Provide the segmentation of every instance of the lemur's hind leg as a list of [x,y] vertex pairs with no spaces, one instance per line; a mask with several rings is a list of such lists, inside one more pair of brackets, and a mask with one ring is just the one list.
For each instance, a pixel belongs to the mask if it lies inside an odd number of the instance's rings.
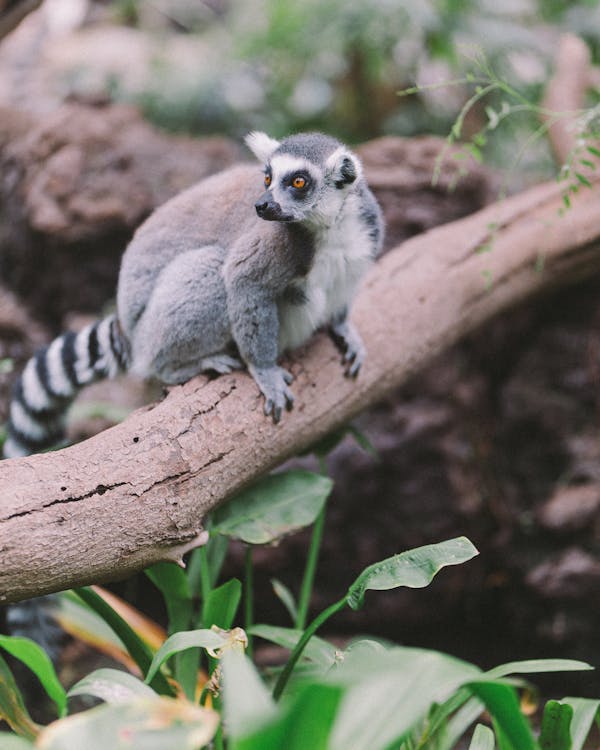
[[244,369],[244,364],[237,358],[223,353],[206,357],[194,362],[183,365],[177,369],[167,368],[162,369],[160,375],[160,381],[168,385],[174,385],[186,382],[197,374],[210,371],[220,374],[226,374],[235,370]]
[[132,371],[145,377],[152,377],[168,384],[182,383],[201,372],[211,370],[221,373],[241,368],[242,364],[234,355],[226,299],[226,292],[221,272],[225,251],[217,246],[207,246],[178,255],[160,274],[147,306],[132,334]]

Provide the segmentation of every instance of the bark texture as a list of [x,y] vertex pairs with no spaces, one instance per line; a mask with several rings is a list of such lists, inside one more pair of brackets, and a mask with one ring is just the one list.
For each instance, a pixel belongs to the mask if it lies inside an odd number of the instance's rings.
[[133,415],[124,423],[65,451],[0,462],[0,599],[9,602],[85,583],[121,578],[158,560],[179,559],[184,551],[202,542],[202,516],[261,473],[306,447],[391,391],[441,351],[497,313],[533,294],[600,271],[600,193],[597,189],[581,191],[571,210],[560,216],[561,196],[557,185],[543,185],[412,239],[387,254],[371,272],[356,302],[353,316],[369,347],[369,357],[357,382],[344,380],[337,351],[325,336],[319,336],[303,351],[297,352],[290,364],[295,376],[296,408],[276,427],[262,416],[262,402],[251,379],[244,372],[211,380],[200,377],[172,390],[163,402]]

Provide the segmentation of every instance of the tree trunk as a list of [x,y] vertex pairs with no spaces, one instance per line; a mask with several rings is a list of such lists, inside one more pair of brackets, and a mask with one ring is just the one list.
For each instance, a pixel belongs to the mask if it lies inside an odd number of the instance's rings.
[[160,560],[176,560],[203,540],[201,521],[205,513],[261,474],[311,444],[387,394],[444,349],[494,315],[533,294],[587,277],[600,269],[600,189],[583,189],[572,200],[572,208],[562,214],[560,187],[549,183],[495,204],[471,216],[417,236],[388,253],[371,272],[356,301],[352,316],[365,340],[370,354],[357,381],[344,379],[338,352],[324,334],[291,358],[296,405],[277,426],[263,416],[261,398],[250,376],[242,372],[210,380],[200,377],[172,390],[163,402],[135,413],[121,425],[66,450],[0,462],[0,601],[9,602],[78,585],[124,577]]

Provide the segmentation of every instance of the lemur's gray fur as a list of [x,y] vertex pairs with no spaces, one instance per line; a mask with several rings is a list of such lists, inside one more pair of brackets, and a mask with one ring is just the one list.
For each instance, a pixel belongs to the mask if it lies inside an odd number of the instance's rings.
[[321,134],[299,134],[278,141],[255,131],[245,141],[264,167],[263,176],[257,166],[241,165],[204,180],[161,206],[137,231],[123,257],[117,293],[117,313],[78,332],[64,334],[30,360],[15,388],[4,452],[6,457],[26,455],[49,446],[62,437],[64,412],[79,388],[97,379],[125,370],[169,384],[180,383],[203,371],[227,372],[246,365],[265,398],[265,412],[279,422],[283,408],[292,406],[291,375],[276,363],[280,354],[305,342],[318,327],[328,326],[343,350],[348,374],[355,377],[366,355],[362,340],[346,316],[359,282],[382,247],[383,223],[380,208],[364,180],[359,159],[339,141]]

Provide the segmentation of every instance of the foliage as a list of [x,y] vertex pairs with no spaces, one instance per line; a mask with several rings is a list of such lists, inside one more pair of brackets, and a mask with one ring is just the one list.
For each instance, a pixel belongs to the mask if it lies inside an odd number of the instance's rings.
[[[600,701],[570,698],[547,702],[538,738],[519,709],[518,689],[525,684],[510,675],[588,669],[585,663],[553,659],[509,663],[486,672],[473,665],[442,653],[361,639],[340,650],[314,633],[343,607],[358,608],[364,605],[366,592],[405,586],[416,588],[425,587],[444,566],[464,563],[478,553],[468,539],[460,538],[407,551],[369,566],[351,583],[345,596],[316,616],[308,626],[286,628],[246,623],[248,632],[234,626],[243,588],[235,578],[217,585],[223,558],[223,539],[270,543],[295,530],[323,518],[331,483],[324,475],[294,470],[266,477],[213,517],[208,545],[193,552],[186,571],[170,563],[154,566],[146,572],[165,600],[171,634],[160,643],[156,629],[95,587],[63,594],[59,621],[75,623],[72,630],[114,656],[121,648],[133,673],[104,668],[90,673],[65,693],[52,664],[38,646],[24,638],[0,637],[0,646],[32,670],[55,703],[59,719],[44,728],[32,722],[8,665],[0,657],[0,714],[15,732],[1,737],[2,747],[103,750],[108,746],[148,750],[169,746],[192,750],[210,747],[237,750],[302,749],[363,750],[451,750],[472,731],[471,750],[494,748],[495,741],[502,750],[581,750],[598,713]],[[284,667],[262,677],[246,654],[250,638],[260,638],[291,651]],[[67,698],[87,695],[104,704],[69,716]],[[297,606],[292,593],[280,584],[278,589],[297,619]],[[252,563],[248,556],[245,597],[252,593],[247,586]],[[317,549],[312,549],[307,565],[316,566]],[[481,723],[485,708],[491,726]]]
[[[561,30],[582,34],[597,56],[600,49],[600,10],[595,0],[519,0],[506,4],[480,0],[385,0],[367,3],[362,0],[306,0],[302,4],[291,0],[246,0],[225,5],[223,12],[199,28],[174,26],[189,37],[197,31],[196,66],[182,72],[181,55],[176,54],[177,44],[157,44],[152,69],[147,72],[146,83],[136,90],[117,78],[111,81],[113,96],[137,99],[150,117],[163,126],[195,132],[228,132],[236,137],[253,128],[265,129],[277,137],[295,130],[322,129],[352,142],[384,133],[412,134],[424,132],[446,133],[468,97],[464,88],[428,90],[428,84],[464,76],[470,50],[481,45],[500,76],[538,104],[555,48],[553,42]],[[524,117],[507,135],[496,154],[500,164],[531,131],[532,121]],[[397,98],[396,92],[416,83],[422,90],[411,100]],[[143,19],[130,12],[126,18],[143,26]]]

